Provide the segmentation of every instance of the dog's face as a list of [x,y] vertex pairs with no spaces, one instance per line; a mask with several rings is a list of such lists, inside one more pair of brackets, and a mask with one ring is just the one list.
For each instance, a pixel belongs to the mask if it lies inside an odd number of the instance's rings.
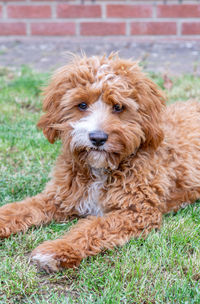
[[59,70],[54,76],[49,86],[45,89],[44,110],[46,112],[41,118],[38,125],[43,131],[45,135],[52,144],[56,138],[61,138],[63,144],[63,148],[70,151],[75,160],[95,168],[108,168],[113,169],[118,167],[120,162],[126,157],[136,152],[139,148],[146,147],[156,149],[163,137],[162,131],[159,126],[160,113],[164,104],[164,99],[156,85],[141,72],[136,63],[126,60],[122,60],[115,56],[111,56],[107,58],[103,57],[79,58],[76,57],[73,63]]

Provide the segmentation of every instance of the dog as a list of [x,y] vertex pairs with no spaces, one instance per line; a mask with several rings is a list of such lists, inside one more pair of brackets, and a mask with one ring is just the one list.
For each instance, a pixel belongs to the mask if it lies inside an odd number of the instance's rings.
[[0,208],[0,237],[4,238],[21,231],[26,231],[30,226],[46,224],[53,220],[58,221],[65,221],[75,216],[81,218],[62,238],[42,243],[31,253],[31,259],[43,270],[50,272],[58,271],[65,268],[78,266],[83,258],[99,254],[103,250],[121,246],[133,238],[146,237],[150,231],[160,229],[163,214],[178,210],[188,204],[194,203],[200,196],[200,104],[194,101],[178,103],[165,107],[165,97],[156,84],[143,73],[135,61],[121,59],[116,53],[109,56],[98,57],[74,56],[72,62],[57,71],[49,84],[44,90],[43,115],[39,121],[38,126],[52,145],[59,138],[62,142],[62,150],[50,180],[42,193],[22,201],[5,205]]

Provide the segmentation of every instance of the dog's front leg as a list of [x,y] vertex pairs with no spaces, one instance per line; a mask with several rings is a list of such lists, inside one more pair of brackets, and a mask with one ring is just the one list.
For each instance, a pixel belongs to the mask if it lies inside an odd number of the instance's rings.
[[104,249],[110,249],[116,246],[120,246],[124,244],[133,237],[146,236],[151,229],[160,227],[162,216],[158,210],[150,206],[146,205],[139,212],[131,210],[126,210],[114,211],[109,213],[103,217],[91,217],[81,220],[61,239],[45,242],[35,249],[32,254],[32,260],[37,263],[40,269],[42,269],[48,272],[57,271],[63,268],[78,266],[83,258],[97,254]]
[[30,226],[34,225],[38,225],[50,222],[53,218],[57,219],[58,215],[58,209],[55,203],[54,196],[47,193],[41,193],[34,197],[28,198],[20,202],[12,203],[4,205],[0,209],[0,238],[4,238],[16,233],[20,231],[26,231]]

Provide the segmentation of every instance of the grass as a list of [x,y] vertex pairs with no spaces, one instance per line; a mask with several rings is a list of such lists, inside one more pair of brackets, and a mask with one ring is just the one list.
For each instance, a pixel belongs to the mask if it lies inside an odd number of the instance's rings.
[[[39,244],[45,240],[57,238],[70,228],[74,222],[58,224],[53,222],[46,227],[32,228],[25,234],[20,233],[0,242],[0,303],[25,303],[53,304],[76,303],[96,303],[100,304],[127,303],[133,304],[182,303],[196,304],[200,303],[200,205],[197,203],[180,211],[175,215],[171,214],[164,217],[163,228],[158,232],[152,232],[146,240],[132,240],[122,248],[117,248],[87,259],[82,262],[79,268],[74,270],[70,269],[56,274],[48,275],[44,273],[37,273],[35,266],[29,265],[28,261],[30,252]],[[37,121],[41,113],[40,87],[46,83],[49,75],[36,73],[24,66],[18,72],[5,69],[0,69],[0,107],[1,111],[0,122],[0,205],[14,201],[21,200],[27,196],[34,195],[42,190],[48,179],[48,174],[59,152],[60,142],[50,145],[44,137],[35,127]],[[171,102],[193,98],[200,98],[200,79],[191,75],[188,75],[173,79],[173,87],[167,94]],[[163,88],[164,83],[161,76],[151,73],[151,77]]]

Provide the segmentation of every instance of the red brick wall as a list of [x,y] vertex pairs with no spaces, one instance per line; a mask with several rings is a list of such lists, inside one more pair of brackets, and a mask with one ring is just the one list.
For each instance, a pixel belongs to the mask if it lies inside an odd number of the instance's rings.
[[186,1],[182,0],[181,5],[179,0],[153,0],[100,0],[92,1],[86,0],[83,2],[77,0],[0,0],[0,36],[108,36],[119,35],[123,36],[150,37],[181,37],[186,38],[191,37],[196,38],[200,38],[200,0],[195,0]]

